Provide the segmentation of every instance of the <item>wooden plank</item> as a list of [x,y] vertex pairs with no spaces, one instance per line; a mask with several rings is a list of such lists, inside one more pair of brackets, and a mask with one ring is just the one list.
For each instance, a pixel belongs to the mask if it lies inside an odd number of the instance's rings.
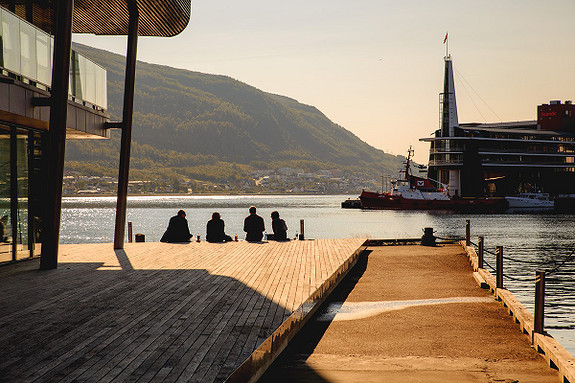
[[[337,259],[347,259],[362,240],[317,240],[252,244],[243,241],[225,244],[195,243],[183,244],[137,243],[126,244],[124,252],[115,254],[110,244],[61,245],[61,268],[43,273],[19,264],[0,268],[0,305],[4,308],[0,314],[0,325],[11,330],[0,333],[0,341],[10,346],[0,350],[0,374],[11,380],[72,382],[77,381],[119,382],[136,381],[222,381],[240,364],[339,266]],[[346,253],[338,257],[331,256],[339,251]],[[17,297],[24,297],[24,303]]]

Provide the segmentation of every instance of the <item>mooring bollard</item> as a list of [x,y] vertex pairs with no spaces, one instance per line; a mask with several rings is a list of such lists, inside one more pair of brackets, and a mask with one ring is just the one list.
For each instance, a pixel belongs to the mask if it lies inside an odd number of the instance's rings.
[[436,241],[435,243],[436,238],[433,233],[433,228],[429,227],[425,227],[427,228],[424,228],[424,235],[422,236],[421,245],[426,246],[436,246]]
[[304,219],[300,219],[300,229],[299,240],[303,240],[305,239],[304,230]]
[[135,242],[145,242],[145,235],[140,233],[136,234],[135,235]]
[[503,288],[503,247],[501,246],[497,246],[496,249],[496,287],[499,288]]
[[470,246],[471,245],[470,236],[470,219],[466,220],[466,246]]
[[132,243],[132,239],[133,227],[132,222],[128,222],[128,242],[131,243]]
[[545,271],[536,271],[535,292],[535,298],[534,321],[534,331],[537,333],[544,334],[544,315],[545,281]]

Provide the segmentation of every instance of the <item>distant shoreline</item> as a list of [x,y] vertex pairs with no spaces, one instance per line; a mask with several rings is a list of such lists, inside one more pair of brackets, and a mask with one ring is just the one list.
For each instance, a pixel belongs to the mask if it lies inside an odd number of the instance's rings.
[[[127,197],[140,197],[144,196],[163,197],[182,197],[213,196],[341,196],[339,195],[345,196],[355,194],[359,195],[358,191],[353,193],[327,193],[323,194],[311,193],[225,193],[227,194],[219,193],[196,193],[192,194],[184,193],[172,193],[168,194],[164,193],[154,194],[155,193],[137,194],[132,194]],[[93,194],[87,193],[85,194],[62,195],[64,198],[85,197],[115,197],[118,195],[111,193],[95,193]]]

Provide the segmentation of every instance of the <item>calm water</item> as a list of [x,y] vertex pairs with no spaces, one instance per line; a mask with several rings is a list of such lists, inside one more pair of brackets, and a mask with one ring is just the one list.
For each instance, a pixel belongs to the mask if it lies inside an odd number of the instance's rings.
[[[249,206],[253,204],[258,207],[258,212],[265,220],[267,228],[271,230],[270,212],[277,209],[289,227],[288,233],[292,238],[299,230],[299,219],[305,219],[305,233],[307,238],[406,238],[421,237],[424,227],[433,227],[439,237],[454,236],[463,238],[465,231],[465,219],[471,220],[473,242],[480,235],[485,236],[485,249],[494,252],[496,244],[504,247],[504,255],[509,258],[504,264],[504,273],[517,280],[504,277],[505,285],[531,310],[533,306],[534,276],[537,266],[550,270],[567,258],[575,246],[575,215],[550,213],[542,214],[458,214],[442,212],[366,211],[351,209],[341,209],[340,203],[350,196],[173,196],[167,197],[129,197],[128,204],[127,221],[133,222],[134,233],[144,233],[147,241],[158,241],[166,227],[169,219],[180,209],[186,210],[191,232],[205,239],[205,226],[214,211],[219,211],[226,224],[226,233],[232,236],[237,233],[243,239],[242,225]],[[115,214],[115,197],[74,197],[64,199],[61,236],[62,243],[83,243],[112,242]],[[575,353],[575,255],[547,280],[546,311],[546,329],[573,354]],[[486,262],[495,266],[494,257],[486,253]],[[519,259],[522,263],[515,262],[510,259]]]

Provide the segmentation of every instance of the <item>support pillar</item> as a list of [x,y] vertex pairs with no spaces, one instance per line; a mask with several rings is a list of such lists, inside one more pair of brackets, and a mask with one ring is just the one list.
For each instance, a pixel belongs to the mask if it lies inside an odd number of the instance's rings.
[[17,160],[18,156],[17,149],[17,134],[16,129],[13,125],[10,130],[10,211],[11,237],[12,244],[11,242],[12,261],[17,261],[18,242],[17,238],[19,233],[18,216],[18,171]]
[[44,241],[42,245],[42,252],[40,268],[45,270],[57,268],[62,195],[63,174],[64,164],[67,116],[69,78],[72,26],[74,0],[61,0],[56,3],[56,31],[54,39],[54,44],[52,79],[51,102],[49,128],[49,147],[47,165],[48,171],[46,195],[47,199],[46,219],[44,223]]
[[133,108],[137,51],[139,10],[138,10],[136,0],[127,0],[129,12],[129,30],[126,63],[123,111],[120,158],[119,167],[117,204],[116,211],[114,242],[114,249],[123,249],[124,245],[125,233],[128,186],[129,174],[129,167],[133,113]]

